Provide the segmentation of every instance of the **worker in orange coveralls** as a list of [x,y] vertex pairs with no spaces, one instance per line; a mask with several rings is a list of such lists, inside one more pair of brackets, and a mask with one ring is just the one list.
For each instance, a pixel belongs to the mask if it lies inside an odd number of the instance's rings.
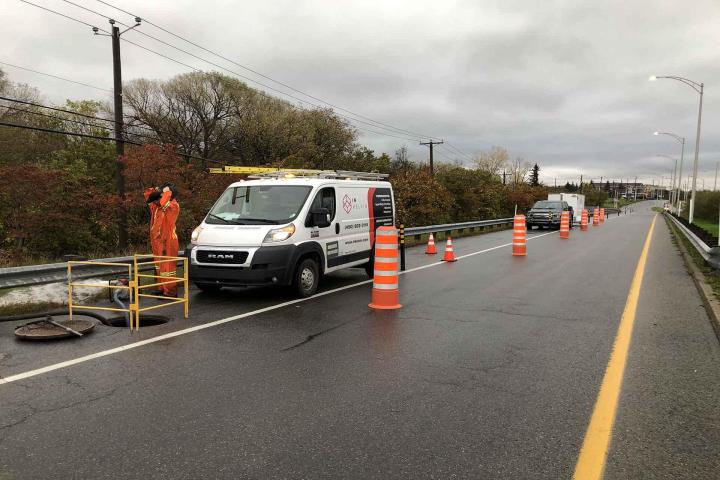
[[[158,256],[169,256],[178,257],[179,244],[176,232],[176,222],[180,212],[180,207],[176,199],[177,193],[176,187],[169,183],[165,183],[161,187],[149,188],[145,190],[144,195],[151,212],[150,229],[150,242],[153,255]],[[156,265],[156,283],[164,283],[166,277],[177,277],[176,262],[164,262]],[[170,297],[177,297],[177,283],[169,283],[159,286],[157,291],[149,293]],[[161,259],[155,257],[156,261]]]

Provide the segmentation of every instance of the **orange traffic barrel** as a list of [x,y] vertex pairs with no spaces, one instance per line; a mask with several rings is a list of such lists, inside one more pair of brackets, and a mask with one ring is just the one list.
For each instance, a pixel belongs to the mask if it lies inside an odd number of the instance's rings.
[[435,254],[437,253],[433,233],[429,234],[428,242],[425,254]]
[[600,217],[600,223],[604,223],[605,219],[605,212],[604,208],[600,208],[600,214],[599,219]]
[[372,294],[372,298],[369,307],[376,309],[397,309],[401,307],[399,303],[398,272],[398,232],[396,228],[391,226],[382,226],[377,229],[376,236],[374,263],[374,273]]
[[446,246],[444,254],[443,261],[448,262],[454,262],[458,259],[455,258],[452,242],[451,236],[448,235],[446,243]]
[[583,209],[581,215],[580,231],[587,231],[588,227],[588,213],[587,209]]
[[593,226],[597,226],[599,225],[599,221],[600,213],[599,208],[594,208],[593,217]]
[[569,215],[570,215],[569,211],[563,211],[561,215],[560,230],[560,239],[569,239]]
[[515,215],[514,218],[513,234],[512,247],[512,256],[526,256],[526,245],[527,237],[526,220],[524,215]]

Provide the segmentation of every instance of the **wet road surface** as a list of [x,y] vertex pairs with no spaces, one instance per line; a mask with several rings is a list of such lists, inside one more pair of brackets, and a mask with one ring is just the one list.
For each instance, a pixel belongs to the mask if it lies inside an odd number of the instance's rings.
[[[401,310],[386,312],[369,311],[370,287],[367,283],[219,324],[208,323],[290,301],[291,297],[272,289],[237,289],[210,296],[192,291],[191,318],[133,333],[101,326],[87,338],[52,344],[26,344],[13,341],[11,324],[0,325],[0,374],[6,377],[198,325],[210,327],[0,385],[0,478],[562,478],[571,478],[613,345],[637,262],[654,214],[645,203],[630,215],[614,218],[584,234],[574,229],[568,242],[546,232],[531,232],[527,258],[511,257],[510,245],[401,276]],[[606,478],[716,478],[720,467],[720,348],[697,293],[661,217],[655,224],[606,469]],[[454,240],[456,255],[461,256],[510,243],[511,230]],[[367,280],[359,268],[329,276],[322,286],[325,292]],[[438,262],[415,247],[408,254],[409,269]]]

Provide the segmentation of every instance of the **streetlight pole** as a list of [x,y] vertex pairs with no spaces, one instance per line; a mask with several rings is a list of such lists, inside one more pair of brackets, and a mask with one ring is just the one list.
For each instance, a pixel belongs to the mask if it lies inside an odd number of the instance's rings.
[[695,154],[693,166],[693,173],[691,197],[689,211],[689,223],[692,223],[694,219],[694,209],[696,194],[696,185],[698,165],[702,112],[702,108],[704,92],[704,83],[699,83],[680,76],[651,76],[648,80],[653,81],[659,78],[673,79],[689,86],[695,90],[699,95],[699,104],[696,136],[695,149]]
[[682,173],[684,156],[684,152],[685,138],[670,132],[659,132],[655,131],[653,135],[667,135],[672,137],[681,144],[681,153],[679,171],[678,176],[677,189],[677,193],[675,199],[677,203],[676,208],[676,212],[679,217],[681,213],[680,210],[680,193],[682,178]]
[[677,173],[678,163],[677,159],[667,155],[658,154],[658,156],[664,157],[674,161],[674,167],[671,178],[672,187],[669,193],[669,201],[672,206],[674,204],[675,194],[675,184]]
[[716,191],[717,187],[718,169],[720,166],[720,162],[717,162],[716,164],[716,168],[715,175],[713,191]]

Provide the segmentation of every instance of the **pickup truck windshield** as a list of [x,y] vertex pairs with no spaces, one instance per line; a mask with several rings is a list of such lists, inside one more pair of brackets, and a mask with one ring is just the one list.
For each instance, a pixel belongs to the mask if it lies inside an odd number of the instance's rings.
[[534,208],[555,209],[562,209],[563,207],[562,202],[546,201],[537,201],[533,207]]
[[256,185],[252,186],[240,186],[228,188],[217,201],[205,218],[205,222],[211,224],[281,224],[290,222],[296,218],[305,202],[311,190],[311,186],[265,185]]

